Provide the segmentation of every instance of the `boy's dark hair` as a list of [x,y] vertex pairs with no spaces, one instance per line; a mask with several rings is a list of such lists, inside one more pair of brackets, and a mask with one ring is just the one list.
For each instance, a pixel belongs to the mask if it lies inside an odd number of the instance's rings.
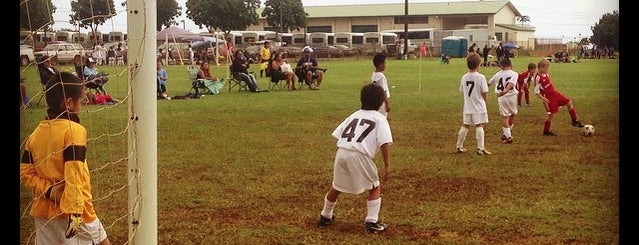
[[512,63],[510,59],[509,58],[505,58],[501,60],[500,65],[502,67],[511,67],[512,65]]
[[363,86],[360,93],[361,109],[366,110],[378,110],[384,102],[386,95],[382,87],[376,84],[370,83],[364,86]]
[[55,112],[59,113],[66,110],[66,108],[60,108],[66,98],[73,98],[74,100],[78,100],[82,99],[85,95],[85,86],[83,82],[79,77],[74,74],[67,72],[60,72],[59,75],[54,76],[47,82],[45,96],[48,107],[48,111]]
[[385,61],[386,57],[384,55],[378,54],[373,57],[373,63],[375,67],[377,67],[381,64],[385,63]]
[[468,69],[472,70],[478,68],[480,65],[482,61],[482,58],[475,52],[473,52],[468,55],[466,60]]
[[528,70],[536,69],[537,67],[538,66],[534,63],[529,63],[528,66]]

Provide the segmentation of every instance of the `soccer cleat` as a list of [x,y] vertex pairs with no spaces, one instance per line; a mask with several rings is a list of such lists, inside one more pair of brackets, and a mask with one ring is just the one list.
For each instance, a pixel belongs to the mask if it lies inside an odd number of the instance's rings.
[[462,147],[458,147],[457,149],[456,147],[456,153],[463,153],[467,151],[466,149]]
[[501,138],[502,141],[506,140],[508,138],[504,135],[502,135]]
[[556,136],[558,135],[553,132],[549,131],[546,132],[543,132],[543,135],[546,136]]
[[384,224],[379,222],[366,222],[365,224],[365,228],[367,232],[371,233],[375,233],[382,232],[386,230],[387,225]]
[[502,141],[502,143],[507,144],[511,143],[513,142],[513,138],[511,137],[506,137],[508,138],[504,138]]
[[320,219],[318,221],[318,227],[323,227],[330,226],[334,220],[335,219],[335,215],[334,215],[329,219],[330,218],[326,218],[321,215],[320,214]]
[[491,155],[492,153],[484,149],[478,149],[477,151],[477,155]]
[[579,121],[580,120],[576,120],[572,122],[572,126],[582,128],[584,127],[584,124]]

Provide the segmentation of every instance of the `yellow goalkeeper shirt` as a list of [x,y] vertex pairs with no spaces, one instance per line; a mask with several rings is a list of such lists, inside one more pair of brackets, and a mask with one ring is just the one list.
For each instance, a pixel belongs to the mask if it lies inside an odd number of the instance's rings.
[[[45,218],[66,217],[70,214],[82,214],[83,222],[90,222],[96,219],[96,215],[92,201],[90,177],[86,157],[87,133],[85,127],[78,123],[77,114],[69,117],[77,120],[61,119],[43,120],[27,139],[20,166],[20,181],[26,187],[32,189],[34,196],[34,200],[30,212],[32,216]],[[65,180],[65,188],[59,204],[45,197],[46,190],[53,184]]]

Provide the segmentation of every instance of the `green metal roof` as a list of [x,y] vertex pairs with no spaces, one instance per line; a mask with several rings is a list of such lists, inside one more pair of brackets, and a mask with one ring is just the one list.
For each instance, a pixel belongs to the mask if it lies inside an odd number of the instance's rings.
[[[409,15],[448,15],[495,14],[505,7],[510,6],[516,15],[521,15],[517,9],[508,1],[483,1],[448,2],[409,3]],[[307,18],[324,18],[347,17],[369,17],[392,16],[400,16],[404,15],[404,3],[395,3],[393,4],[372,4],[350,5],[314,6],[304,6],[304,10],[309,14]],[[263,9],[258,9],[260,15]]]

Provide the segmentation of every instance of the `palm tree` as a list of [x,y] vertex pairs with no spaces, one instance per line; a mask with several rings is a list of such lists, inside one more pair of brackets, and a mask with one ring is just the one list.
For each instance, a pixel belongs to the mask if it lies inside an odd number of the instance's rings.
[[525,22],[530,22],[530,17],[526,15],[522,15],[524,16],[517,16],[517,21],[522,23],[522,27],[523,26]]

